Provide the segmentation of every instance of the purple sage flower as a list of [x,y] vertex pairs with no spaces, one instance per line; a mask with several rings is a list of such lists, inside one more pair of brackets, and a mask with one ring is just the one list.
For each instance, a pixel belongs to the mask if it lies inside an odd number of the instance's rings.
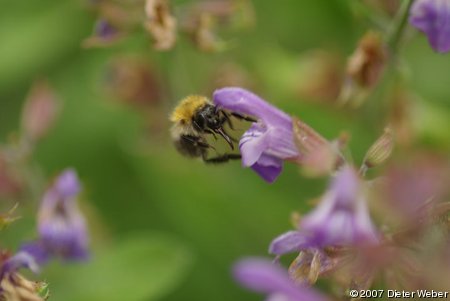
[[10,257],[4,261],[0,268],[0,282],[3,277],[8,274],[14,273],[21,268],[26,268],[30,270],[35,273],[39,273],[39,266],[35,259],[33,255],[25,251],[21,250],[13,256]]
[[102,39],[106,40],[113,39],[118,33],[118,31],[111,23],[104,19],[99,19],[95,25],[95,27],[94,31],[97,36]]
[[111,45],[120,40],[124,35],[122,31],[114,24],[110,20],[104,19],[100,19],[95,23],[92,35],[83,41],[83,47],[103,47]]
[[438,52],[443,53],[450,51],[450,0],[416,0],[411,9],[410,18],[410,23],[415,27],[427,35],[428,40],[433,49]]
[[313,235],[316,244],[323,246],[350,245],[357,245],[361,244],[374,243],[378,241],[377,234],[370,217],[366,202],[361,190],[361,183],[355,170],[349,166],[345,166],[339,173],[333,181],[330,188],[316,209],[302,220],[301,225],[303,230]]
[[322,248],[332,246],[345,246],[374,244],[378,242],[377,234],[370,218],[365,198],[362,194],[360,182],[355,170],[349,166],[344,166],[333,180],[329,189],[322,198],[321,202],[311,213],[304,217],[300,223],[298,231],[290,231],[281,235],[273,240],[269,248],[269,252],[278,255],[313,248]]
[[296,230],[298,231],[289,231],[275,238],[271,243],[269,247],[269,253],[276,255],[281,255],[298,251],[303,250],[314,248],[316,247],[313,236],[308,234],[304,231]]
[[18,271],[21,268],[27,268],[35,273],[39,272],[39,267],[32,255],[24,251],[20,251],[15,255],[1,262],[0,258],[0,300],[11,301],[25,300],[32,301],[43,301],[44,299],[39,296],[39,288],[43,287],[41,283],[29,280],[22,276]]
[[38,228],[40,240],[25,249],[32,249],[34,254],[39,254],[38,258],[43,258],[42,254],[42,250],[46,250],[51,255],[58,255],[67,260],[72,260],[83,259],[87,257],[87,253],[88,238],[85,221],[78,208],[75,198],[81,188],[75,171],[71,169],[67,169],[60,174],[53,185],[46,193],[43,198],[41,206],[38,213]]
[[233,272],[235,279],[244,286],[254,291],[262,293],[268,294],[267,301],[317,301],[328,300],[325,296],[309,287],[300,285],[296,286],[290,278],[285,270],[278,266],[266,260],[252,258],[239,261],[234,267]]
[[250,167],[260,175],[267,182],[272,183],[282,171],[283,160],[290,159],[296,159],[300,156],[293,139],[293,129],[292,120],[290,116],[271,105],[253,93],[244,89],[235,87],[229,87],[216,90],[213,95],[213,101],[218,106],[240,114],[255,116],[258,118],[258,122],[254,123],[244,134],[241,138],[239,144],[243,166]]

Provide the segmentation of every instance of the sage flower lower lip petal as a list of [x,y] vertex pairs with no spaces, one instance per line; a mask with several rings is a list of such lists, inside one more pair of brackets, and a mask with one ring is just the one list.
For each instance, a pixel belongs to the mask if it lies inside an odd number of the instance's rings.
[[254,123],[249,130],[245,132],[240,141],[239,147],[242,155],[242,162],[243,166],[249,167],[256,163],[263,153],[268,146],[268,142],[266,138],[266,133],[262,130],[260,126]]
[[262,165],[257,162],[250,167],[257,173],[266,181],[269,183],[273,183],[281,172],[282,170],[282,163],[280,159],[279,165]]
[[19,251],[18,253],[13,256],[9,258],[1,265],[0,274],[0,283],[2,277],[6,274],[15,272],[21,268],[27,268],[35,273],[39,272],[39,267],[33,255],[27,252],[23,251]]
[[271,243],[269,250],[270,254],[278,255],[282,255],[288,253],[301,250],[311,246],[310,239],[306,234],[299,231],[289,231],[275,238]]
[[411,9],[410,19],[410,23],[415,27],[424,33],[425,33],[431,46],[435,51],[443,53],[450,51],[450,1],[446,0],[416,0]]
[[269,298],[266,300],[309,301],[322,301],[327,299],[321,294],[306,286],[296,286],[289,277],[286,271],[280,267],[266,260],[255,258],[241,260],[234,267],[233,272],[234,276],[241,284],[250,289],[259,292],[269,294]]
[[42,241],[37,240],[39,241],[35,241],[27,243],[21,246],[20,251],[23,252],[30,254],[34,259],[38,265],[42,265],[46,263],[48,261],[51,254],[47,251],[42,242]]
[[247,130],[241,138],[239,146],[242,154],[242,162],[244,166],[252,166],[255,162],[259,162],[261,166],[260,157],[265,154],[274,158],[287,159],[298,157],[298,153],[296,149],[294,149],[292,139],[292,131],[288,131],[278,128],[270,128],[266,129],[263,125],[257,124],[253,124],[249,130]]

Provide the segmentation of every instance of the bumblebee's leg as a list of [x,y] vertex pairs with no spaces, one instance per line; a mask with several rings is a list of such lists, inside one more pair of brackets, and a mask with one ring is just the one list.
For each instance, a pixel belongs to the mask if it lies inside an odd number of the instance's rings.
[[236,143],[238,142],[238,140],[227,133],[227,132],[223,127],[222,130],[230,139],[232,141]]
[[198,146],[205,149],[210,148],[215,150],[215,148],[211,145],[204,141],[199,137],[187,135],[182,135],[181,138],[190,143],[194,146]]
[[[229,126],[231,130],[235,130],[235,128],[234,128],[231,120],[229,115],[226,111],[222,110],[218,111],[223,114],[223,115],[220,120],[221,126],[226,122]],[[239,141],[235,138],[229,135],[223,127],[223,125],[221,128],[221,129],[225,134],[226,135],[230,138],[230,140],[234,142],[238,142]]]
[[256,122],[258,121],[254,118],[249,116],[242,115],[238,113],[234,112],[231,112],[231,115],[239,119],[251,122]]
[[239,154],[226,154],[215,157],[210,158],[206,158],[206,153],[203,157],[204,162],[207,163],[218,164],[227,162],[231,160],[237,160],[241,159],[241,155]]
[[202,127],[199,125],[197,121],[193,120],[194,127],[200,132],[202,132],[202,131],[209,134],[213,135],[214,139],[217,140],[217,136],[215,135],[214,131],[210,130],[212,129]]
[[209,134],[213,135],[214,139],[217,140],[217,137],[213,131],[209,129],[204,129],[204,133],[205,132]]
[[224,124],[226,122],[229,126],[231,130],[234,130],[234,127],[231,120],[229,115],[226,111],[222,110],[219,111],[223,114],[223,117],[221,119],[221,124]]

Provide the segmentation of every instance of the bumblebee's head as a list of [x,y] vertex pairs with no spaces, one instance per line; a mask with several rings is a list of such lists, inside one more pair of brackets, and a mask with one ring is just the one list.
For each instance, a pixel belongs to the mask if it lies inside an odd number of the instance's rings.
[[194,125],[199,131],[203,131],[205,129],[209,129],[213,131],[217,130],[217,129],[221,128],[224,122],[216,108],[213,104],[207,103],[200,107],[196,112],[193,117]]
[[211,131],[219,134],[225,139],[232,149],[234,149],[233,143],[228,135],[224,132],[223,127],[224,124],[227,119],[226,115],[223,111],[219,110],[216,106],[210,103],[207,103],[198,109],[198,111],[194,114],[193,118],[193,122],[194,126],[198,131],[203,132]]

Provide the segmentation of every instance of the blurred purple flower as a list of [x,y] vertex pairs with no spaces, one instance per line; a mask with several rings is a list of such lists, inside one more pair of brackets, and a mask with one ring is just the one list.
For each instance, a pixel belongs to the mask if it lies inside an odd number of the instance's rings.
[[427,35],[429,42],[434,50],[441,53],[450,52],[450,0],[416,0],[411,9],[410,19],[410,23],[415,27]]
[[310,248],[322,248],[330,246],[344,246],[373,244],[378,242],[377,234],[370,218],[365,198],[361,193],[360,183],[357,175],[354,169],[346,165],[338,174],[331,184],[330,188],[323,197],[321,202],[313,212],[303,218],[299,226],[299,231],[290,231],[274,239],[269,248],[270,253],[278,255]]
[[315,247],[313,237],[309,235],[303,231],[289,231],[275,238],[271,243],[269,250],[269,254],[279,255],[307,249]]
[[39,241],[26,247],[31,248],[35,254],[39,254],[39,258],[43,258],[40,250],[44,249],[51,255],[58,255],[69,260],[85,259],[88,254],[87,249],[88,239],[85,221],[77,206],[75,197],[81,188],[75,171],[71,169],[67,169],[57,178],[54,184],[45,194],[38,214],[38,229],[40,237]]
[[447,159],[441,158],[437,156],[428,154],[417,154],[414,156],[404,158],[405,162],[397,162],[388,167],[385,178],[378,185],[380,196],[377,202],[396,223],[401,223],[405,227],[414,227],[423,226],[428,222],[435,218],[433,213],[449,193],[450,172],[449,172]]
[[21,252],[24,252],[32,256],[37,264],[41,266],[42,265],[46,263],[50,259],[50,255],[51,255],[45,246],[42,241],[37,240],[26,244],[22,245],[20,249]]
[[242,156],[242,162],[243,166],[250,167],[254,170],[265,180],[270,183],[273,182],[282,171],[283,160],[288,159],[296,159],[300,156],[293,140],[293,129],[292,120],[290,116],[271,105],[253,93],[244,89],[235,87],[217,89],[213,95],[214,103],[218,106],[237,113],[248,115],[255,116],[259,119],[257,123],[253,123],[249,130],[247,130],[241,138],[239,146]]
[[35,273],[39,272],[39,267],[33,255],[25,251],[21,250],[21,251],[5,260],[1,266],[0,273],[0,282],[3,277],[7,274],[15,273],[21,268],[26,268],[30,270]]
[[302,229],[307,232],[312,234],[317,245],[324,246],[347,245],[374,243],[378,241],[377,234],[370,217],[365,198],[362,194],[361,187],[357,174],[353,168],[349,166],[345,166],[339,173],[333,181],[330,188],[316,209],[302,220],[301,225]]
[[239,262],[234,266],[233,273],[235,278],[244,286],[254,291],[264,293],[269,295],[266,301],[316,301],[327,300],[327,298],[318,292],[306,286],[296,286],[289,277],[286,271],[266,260],[252,258],[254,259],[246,259]]
[[92,35],[83,41],[83,46],[85,47],[108,46],[113,44],[118,41],[123,37],[123,33],[119,29],[118,27],[108,20],[104,19],[100,19],[95,23]]
[[101,38],[104,39],[110,39],[115,37],[118,33],[118,31],[111,23],[104,19],[99,19],[95,25],[95,29],[94,30],[96,35]]
[[25,301],[43,301],[47,298],[42,298],[39,294],[41,288],[45,287],[45,284],[41,282],[31,281],[20,275],[17,271],[21,268],[27,268],[36,274],[39,270],[38,265],[32,255],[24,251],[20,251],[15,255],[8,258],[2,262],[0,257],[0,300],[11,301],[17,301],[21,300]]

